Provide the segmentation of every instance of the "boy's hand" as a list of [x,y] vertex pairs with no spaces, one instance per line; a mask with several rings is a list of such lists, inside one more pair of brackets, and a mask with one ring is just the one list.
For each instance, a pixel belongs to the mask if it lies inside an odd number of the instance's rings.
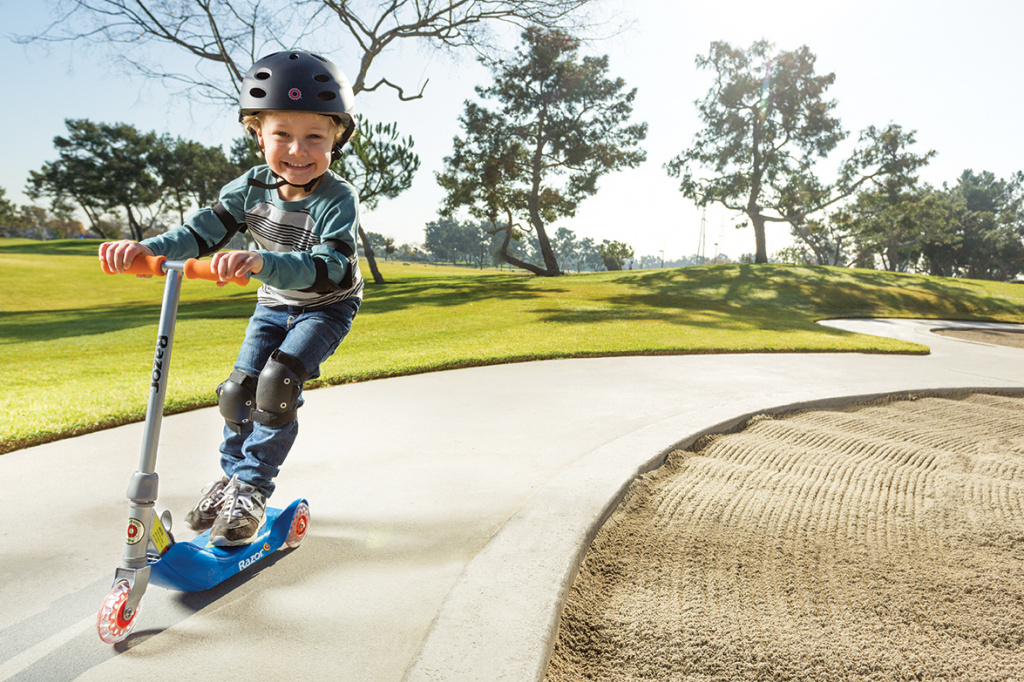
[[[118,273],[124,273],[134,260],[140,254],[151,257],[155,255],[152,250],[133,240],[118,240],[120,241],[106,242],[101,244],[98,251],[99,259],[106,264],[108,270],[112,270]],[[150,277],[150,275],[138,275],[138,277]]]
[[211,258],[211,269],[221,278],[217,286],[224,286],[234,277],[243,277],[258,273],[263,269],[264,263],[262,256],[257,253],[249,251],[229,251],[215,253]]

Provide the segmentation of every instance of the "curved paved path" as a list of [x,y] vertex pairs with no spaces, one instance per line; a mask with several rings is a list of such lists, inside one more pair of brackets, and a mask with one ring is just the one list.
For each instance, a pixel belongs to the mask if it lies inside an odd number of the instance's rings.
[[[939,337],[928,330],[942,326],[1021,330],[1020,326],[880,320],[830,321],[832,327],[917,341],[931,347],[931,355],[798,354],[670,356],[551,361],[434,373],[310,391],[303,412],[303,431],[278,483],[277,505],[299,496],[309,498],[313,516],[310,534],[298,550],[262,562],[252,571],[206,593],[187,595],[152,587],[146,594],[137,631],[118,647],[103,646],[94,632],[95,613],[117,566],[127,506],[123,492],[137,461],[142,425],[132,425],[0,456],[0,680],[163,678],[173,669],[177,677],[204,680],[251,673],[265,678],[370,680],[531,680],[543,676],[564,593],[592,536],[636,474],[657,466],[667,451],[709,432],[732,427],[753,414],[897,393],[968,389],[1024,390],[1024,350]],[[201,486],[216,474],[220,419],[215,408],[165,418],[160,453],[161,507],[183,517]]]

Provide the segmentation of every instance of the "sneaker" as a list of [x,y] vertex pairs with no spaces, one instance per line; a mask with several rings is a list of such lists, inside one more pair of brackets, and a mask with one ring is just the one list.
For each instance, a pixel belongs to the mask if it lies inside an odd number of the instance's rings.
[[233,476],[226,488],[224,501],[210,531],[210,543],[216,546],[232,546],[249,544],[257,534],[264,520],[266,497],[253,486],[237,480],[237,476]]
[[194,531],[201,532],[211,528],[219,512],[225,497],[225,491],[229,482],[229,478],[225,476],[220,479],[212,482],[202,489],[202,496],[194,508],[185,517],[186,524]]

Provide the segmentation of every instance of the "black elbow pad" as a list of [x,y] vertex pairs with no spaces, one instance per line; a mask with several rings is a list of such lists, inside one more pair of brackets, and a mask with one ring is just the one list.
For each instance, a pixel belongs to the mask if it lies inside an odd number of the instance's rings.
[[330,279],[327,264],[323,258],[314,256],[313,261],[316,272],[315,282],[312,286],[302,290],[302,291],[314,293],[328,293],[340,290],[342,287]]

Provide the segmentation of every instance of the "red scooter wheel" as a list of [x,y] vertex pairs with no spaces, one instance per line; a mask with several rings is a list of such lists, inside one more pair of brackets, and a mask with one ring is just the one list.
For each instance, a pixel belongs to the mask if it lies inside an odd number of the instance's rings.
[[128,581],[122,579],[114,585],[105,597],[97,614],[97,630],[101,640],[109,644],[113,644],[123,641],[134,629],[139,611],[138,606],[129,617],[125,616],[124,611],[130,588]]
[[290,548],[294,548],[299,545],[307,532],[310,520],[310,514],[308,505],[303,502],[298,505],[293,516],[292,522],[289,533],[285,541],[285,545]]

